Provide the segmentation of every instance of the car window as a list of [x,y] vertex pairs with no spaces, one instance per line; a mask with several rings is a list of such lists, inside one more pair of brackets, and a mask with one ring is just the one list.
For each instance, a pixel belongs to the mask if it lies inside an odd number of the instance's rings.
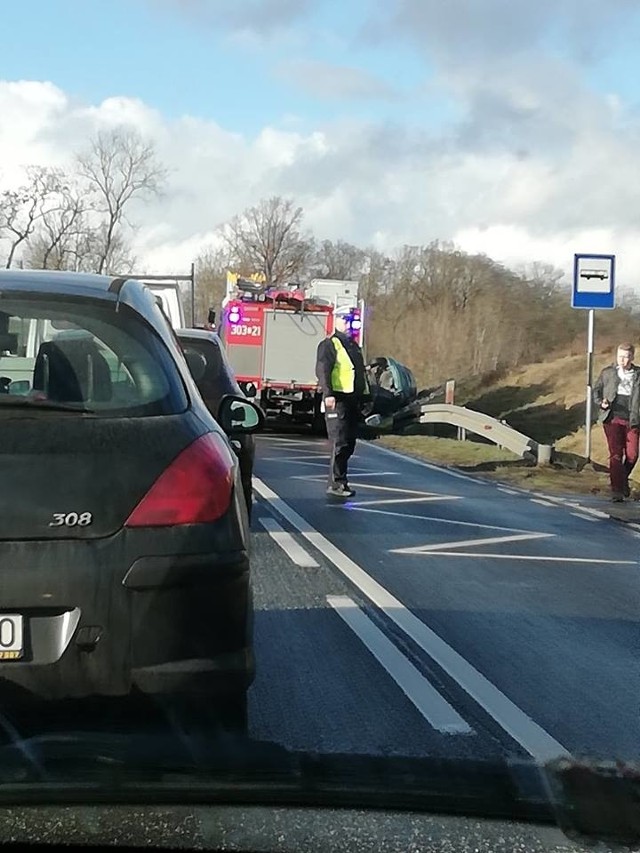
[[182,340],[183,348],[196,352],[205,358],[206,364],[204,376],[196,383],[205,401],[214,400],[218,401],[224,394],[239,394],[240,390],[236,382],[231,368],[226,360],[222,349],[217,341],[194,338],[186,338]]
[[0,313],[0,375],[3,393],[10,397],[20,397],[35,403],[45,401],[87,408],[99,415],[122,413],[132,416],[167,414],[183,411],[186,406],[185,392],[175,365],[160,339],[130,310],[122,308],[116,313],[112,307],[87,300],[41,299],[3,300],[3,309]]

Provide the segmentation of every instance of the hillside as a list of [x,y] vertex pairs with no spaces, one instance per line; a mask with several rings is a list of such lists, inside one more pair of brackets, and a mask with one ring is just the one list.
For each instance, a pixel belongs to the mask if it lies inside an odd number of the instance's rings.
[[[585,456],[585,428],[586,358],[585,354],[577,356],[566,356],[512,370],[499,379],[471,390],[459,390],[456,402],[506,421],[512,426],[541,443],[554,444],[558,450]],[[381,440],[386,446],[438,462],[464,468],[527,488],[561,493],[608,494],[608,451],[602,427],[594,423],[592,431],[592,459],[597,470],[589,466],[575,470],[523,468],[516,457],[489,444],[473,441],[461,442],[445,438],[412,436],[402,437],[387,437]],[[611,362],[611,352],[602,352],[594,357],[594,380],[602,368]],[[640,494],[640,466],[633,475],[634,491]]]
[[[510,425],[542,443],[553,444],[559,449],[584,455],[585,445],[586,355],[563,357],[513,370],[497,381],[458,401],[474,409],[508,421]],[[595,424],[592,433],[592,460],[607,465],[608,457],[606,443],[601,427]],[[611,362],[611,353],[601,353],[594,356],[594,379],[602,368]]]

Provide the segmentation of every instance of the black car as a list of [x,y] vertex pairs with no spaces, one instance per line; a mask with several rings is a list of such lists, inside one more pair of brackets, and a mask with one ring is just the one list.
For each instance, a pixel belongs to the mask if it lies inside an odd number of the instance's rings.
[[0,707],[10,699],[161,694],[166,697],[194,697],[243,714],[254,671],[248,523],[238,461],[223,430],[247,433],[260,426],[261,414],[246,398],[228,397],[220,402],[215,420],[202,401],[180,347],[149,290],[138,281],[82,274],[0,270],[0,506]]
[[[189,359],[189,364],[194,366],[193,375],[195,381],[206,405],[215,418],[219,418],[220,403],[226,395],[245,397],[236,379],[219,337],[215,332],[201,329],[177,329],[176,333]],[[253,498],[252,487],[252,478],[255,455],[255,440],[252,433],[235,436],[233,442],[239,458],[242,484],[250,518]],[[197,356],[202,357],[202,366],[198,365]]]

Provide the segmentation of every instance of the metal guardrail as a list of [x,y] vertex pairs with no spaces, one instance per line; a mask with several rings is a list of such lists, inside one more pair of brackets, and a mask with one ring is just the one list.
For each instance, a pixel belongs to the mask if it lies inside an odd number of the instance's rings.
[[523,458],[533,456],[537,461],[539,446],[537,442],[506,424],[488,415],[457,405],[441,403],[430,403],[421,406],[418,422],[422,424],[445,423],[461,428],[485,438]]
[[523,459],[538,462],[551,462],[552,448],[547,445],[542,445],[507,424],[488,415],[460,406],[445,403],[423,402],[417,400],[389,417],[374,415],[365,419],[366,431],[372,434],[419,434],[418,425],[441,424],[448,424],[465,430],[487,439],[499,446],[507,449]]

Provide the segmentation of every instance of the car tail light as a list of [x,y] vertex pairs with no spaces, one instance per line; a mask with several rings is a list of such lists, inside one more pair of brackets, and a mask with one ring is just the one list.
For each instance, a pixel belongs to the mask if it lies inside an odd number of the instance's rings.
[[221,436],[210,433],[199,438],[177,456],[171,464],[158,478],[127,520],[125,527],[152,527],[207,523],[219,519],[228,509],[231,501],[234,478],[234,457]]

